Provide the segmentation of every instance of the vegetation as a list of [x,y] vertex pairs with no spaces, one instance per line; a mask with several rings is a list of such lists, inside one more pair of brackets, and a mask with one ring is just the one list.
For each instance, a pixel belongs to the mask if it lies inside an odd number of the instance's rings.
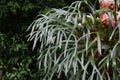
[[66,0],[6,0],[1,0],[0,3],[0,80],[89,80],[119,80],[120,78],[120,64],[119,66],[120,61],[119,42],[120,44],[119,37],[119,22],[115,29],[109,28],[105,29],[101,22],[99,18],[99,13],[107,10],[98,10],[98,0],[83,0],[79,1],[73,0],[68,1]]
[[[65,3],[65,1],[63,0],[59,0],[59,1],[53,0],[16,0],[0,0],[0,80],[26,80],[30,79],[31,80],[39,80],[40,77],[42,73],[40,75],[40,71],[38,70],[37,57],[38,57],[37,50],[32,51],[31,47],[31,43],[27,41],[26,35],[28,34],[26,31],[27,28],[32,22],[38,13],[44,13],[50,9],[52,7],[62,7],[66,5],[68,4],[66,3],[70,3],[70,1]],[[50,6],[55,2],[56,1],[56,3],[54,6]]]
[[[26,35],[25,30],[26,32],[27,26],[31,23],[33,18],[37,15],[38,9],[39,9],[38,4],[32,2],[34,1],[30,0],[25,0],[15,1],[11,0],[5,1],[7,0],[1,0],[0,3],[0,80],[26,80],[30,78],[31,79],[39,79],[36,74],[38,74],[38,68],[36,66],[36,57],[37,55],[35,51],[33,52],[30,47],[30,43],[27,42],[25,37]],[[35,12],[34,14],[31,12]],[[34,65],[32,64],[35,63]]]
[[[62,8],[63,9],[53,9],[48,12],[44,15],[45,14],[39,14],[37,17],[29,27],[30,28],[27,29],[31,31],[29,35],[28,36],[28,41],[33,41],[33,49],[38,48],[39,52],[38,62],[40,71],[43,72],[43,76],[40,78],[43,80],[53,80],[57,78],[65,80],[119,80],[120,78],[119,72],[120,54],[120,47],[120,43],[119,38],[120,40],[119,31],[119,21],[115,28],[114,30],[110,24],[109,28],[105,28],[100,19],[99,18],[99,14],[104,11],[104,12],[109,10],[96,10],[93,5],[89,4],[86,0],[84,1],[79,1],[73,2],[70,6]],[[110,11],[108,12],[114,13],[114,11]]]

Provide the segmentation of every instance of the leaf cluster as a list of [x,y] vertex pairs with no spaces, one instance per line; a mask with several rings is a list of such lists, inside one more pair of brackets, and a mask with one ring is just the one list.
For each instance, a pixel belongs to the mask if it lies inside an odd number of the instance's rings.
[[[10,34],[5,35],[5,34],[0,33],[0,80],[26,80],[30,78],[33,79],[39,79],[39,75],[37,78],[37,67],[35,65],[37,65],[36,59],[34,54],[33,56],[33,53],[35,52],[29,51],[28,43],[27,43],[21,39],[20,38],[21,35],[17,35],[17,33],[15,36],[11,36],[10,38]],[[34,66],[33,65],[34,62]]]

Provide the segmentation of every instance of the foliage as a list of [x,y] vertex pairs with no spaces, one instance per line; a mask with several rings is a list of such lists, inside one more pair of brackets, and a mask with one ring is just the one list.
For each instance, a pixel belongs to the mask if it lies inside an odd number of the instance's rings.
[[[35,3],[35,1],[29,0],[18,0],[20,1],[12,0],[1,0],[0,3],[0,79],[3,80],[26,80],[30,78],[31,79],[39,79],[39,76],[36,75],[39,74],[38,69],[36,65],[37,65],[36,58],[36,52],[31,51],[29,47],[30,45],[30,43],[27,43],[25,37],[26,33],[22,33],[25,32],[27,27],[31,22],[32,20],[37,14],[39,8],[38,4]],[[31,11],[36,13],[31,13]]]
[[1,10],[0,14],[1,16],[0,17],[4,16],[5,14],[7,17],[8,13],[10,13],[11,12],[15,14],[16,13],[19,11],[21,11],[25,12],[34,8],[37,7],[37,4],[32,3],[32,0],[22,0],[18,1],[8,0],[10,1],[1,0],[0,3],[1,3],[0,7],[1,5],[0,10]]
[[105,29],[102,24],[98,17],[98,15],[104,10],[96,10],[93,5],[89,4],[87,0],[83,0],[85,1],[79,1],[73,2],[70,6],[62,8],[63,9],[53,9],[45,14],[40,14],[38,15],[36,20],[34,20],[32,24],[29,26],[28,30],[32,31],[28,34],[28,41],[33,41],[33,49],[38,48],[39,48],[39,55],[38,59],[39,63],[39,68],[43,75],[41,78],[43,80],[51,80],[57,77],[59,79],[65,78],[65,80],[119,80],[120,78],[119,72],[120,67],[118,66],[120,62],[120,48],[119,50],[120,38],[119,34],[120,32],[119,27],[120,23],[118,23],[118,24],[114,30],[112,29],[110,24],[109,28]]
[[[5,0],[1,0],[0,3],[0,19],[1,17],[0,22],[0,27],[1,25],[0,30],[0,32],[4,33],[12,31],[12,32],[16,32],[17,33],[23,31],[23,27],[25,31],[26,28],[25,26],[28,26],[29,22],[30,24],[32,20],[37,14],[39,7],[37,3],[34,2],[36,1],[30,0],[23,0],[17,1],[11,0],[7,1]],[[31,13],[34,12],[36,13]]]
[[[42,76],[43,76],[41,71],[40,73],[38,70],[37,62],[37,58],[38,54],[37,55],[37,50],[33,51],[31,51],[31,43],[26,42],[26,34],[28,33],[25,33],[26,29],[38,13],[44,13],[48,11],[51,7],[62,7],[66,5],[67,5],[64,0],[27,0],[0,0],[0,80],[37,80]],[[55,2],[57,3],[55,4],[53,5],[55,6],[50,6]],[[68,2],[70,2],[69,0]]]
[[33,63],[36,62],[35,54],[34,56],[32,51],[29,51],[28,46],[27,42],[26,44],[21,38],[20,40],[20,35],[17,35],[17,34],[14,36],[9,37],[10,35],[11,34],[5,35],[1,33],[0,34],[0,70],[1,71],[0,75],[1,73],[0,78],[2,80],[26,80],[30,78],[30,79],[34,78],[33,79],[37,78],[36,79],[40,77],[37,77],[36,72],[37,74],[37,66],[36,68],[35,63],[33,67]]

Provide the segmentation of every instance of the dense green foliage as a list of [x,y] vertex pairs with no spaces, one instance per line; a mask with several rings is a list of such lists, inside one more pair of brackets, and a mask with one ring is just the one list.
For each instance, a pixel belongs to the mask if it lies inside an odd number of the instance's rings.
[[[1,0],[0,3],[0,79],[5,80],[25,80],[30,78],[31,79],[39,79],[39,76],[37,77],[38,70],[36,62],[36,55],[37,55],[35,51],[31,51],[30,45],[31,44],[26,42],[26,37],[25,39],[26,34],[25,32],[27,27],[35,17],[37,14],[39,10],[39,6],[38,6],[37,2],[30,0],[23,0],[17,1],[11,0],[7,1],[5,0]],[[32,13],[33,12],[35,13]]]
[[21,36],[17,34],[16,34],[13,36],[12,36],[5,34],[0,34],[0,70],[2,71],[2,75],[0,75],[3,80],[26,80],[26,78],[36,78],[37,74],[36,76],[37,71],[37,67],[35,66],[36,64],[33,65],[33,64],[36,60],[35,58],[35,54],[31,51],[30,50],[28,47],[28,45],[25,41],[21,40],[23,39],[22,36]]

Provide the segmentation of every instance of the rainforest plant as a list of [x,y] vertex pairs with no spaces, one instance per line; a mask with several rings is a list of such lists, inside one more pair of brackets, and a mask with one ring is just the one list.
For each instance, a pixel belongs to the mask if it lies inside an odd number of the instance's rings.
[[36,47],[38,49],[39,55],[38,59],[39,67],[40,72],[42,72],[41,80],[52,80],[56,79],[65,80],[119,80],[120,78],[120,65],[119,67],[120,61],[120,24],[118,20],[117,23],[113,29],[111,24],[112,22],[110,18],[109,20],[109,24],[107,28],[105,28],[105,26],[102,21],[100,17],[99,17],[101,13],[110,11],[109,12],[115,16],[115,10],[103,9],[96,10],[94,6],[95,5],[89,4],[90,3],[86,0],[81,1],[77,1],[73,2],[70,6],[65,7],[61,9],[54,9],[54,8],[45,14],[39,14],[33,22],[29,27],[27,31],[31,31],[28,35],[28,41],[33,41],[33,51]]

